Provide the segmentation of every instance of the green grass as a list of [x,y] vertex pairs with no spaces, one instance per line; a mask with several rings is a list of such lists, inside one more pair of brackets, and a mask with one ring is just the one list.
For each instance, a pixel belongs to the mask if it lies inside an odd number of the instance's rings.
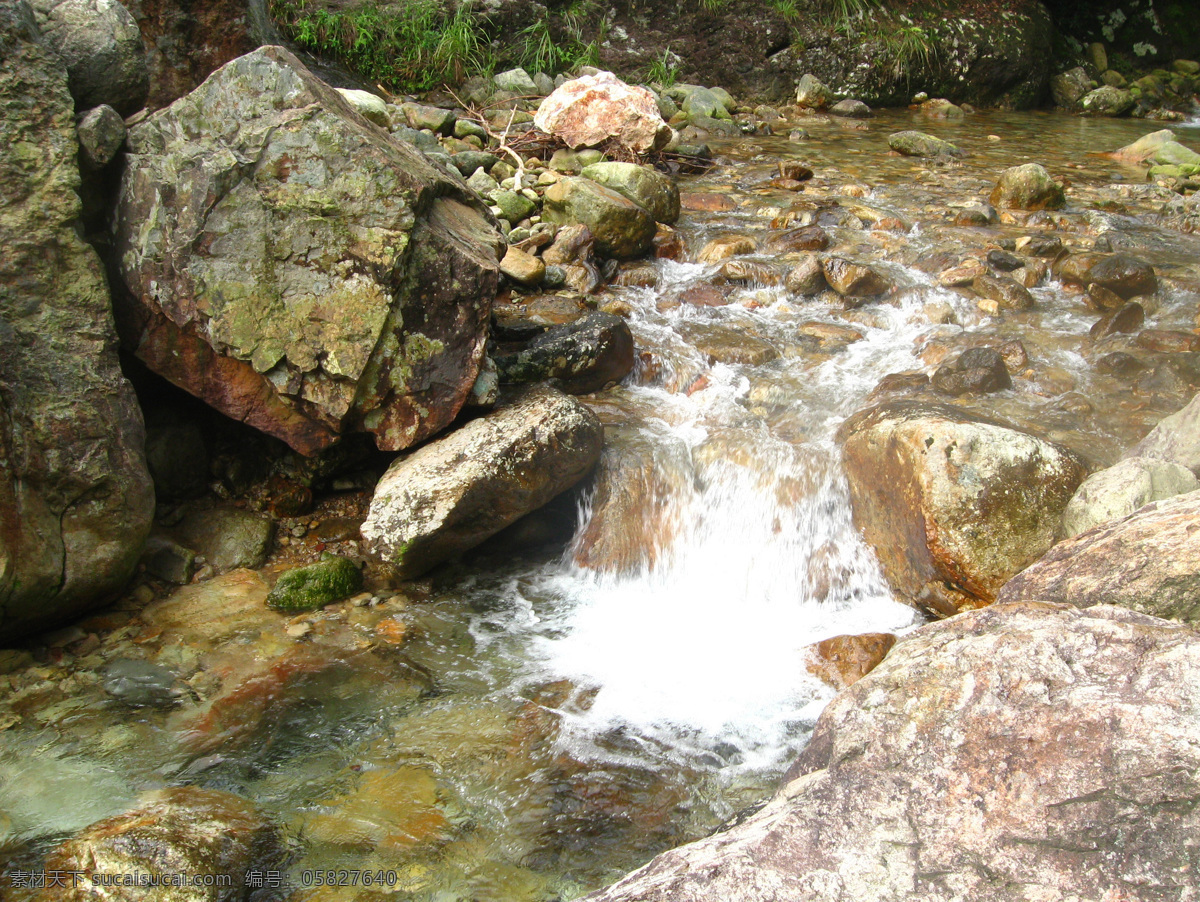
[[660,90],[664,91],[674,86],[678,79],[678,65],[672,60],[672,56],[669,46],[664,49],[662,57],[651,63],[647,71],[646,82],[658,85]]
[[593,8],[589,0],[582,0],[567,7],[561,15],[559,31],[562,36],[557,38],[549,16],[534,21],[518,34],[516,63],[531,72],[543,72],[549,74],[571,71],[586,65],[598,66],[600,59],[600,46],[606,34],[607,23],[602,20],[593,39],[586,42],[584,32],[587,16]]
[[448,12],[438,0],[415,0],[384,12],[370,4],[346,13],[310,7],[308,0],[270,0],[270,12],[287,36],[301,49],[342,62],[368,80],[394,91],[424,91],[445,83],[455,83],[470,75],[490,71],[492,64],[487,43],[476,23],[469,3],[463,3]]

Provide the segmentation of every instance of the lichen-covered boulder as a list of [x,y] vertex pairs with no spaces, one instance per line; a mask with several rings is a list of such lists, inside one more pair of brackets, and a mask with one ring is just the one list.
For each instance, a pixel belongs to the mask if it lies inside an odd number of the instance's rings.
[[352,431],[372,432],[380,449],[398,450],[427,438],[453,421],[478,375],[503,242],[482,202],[454,175],[433,165],[413,147],[362,119],[345,100],[281,47],[265,47],[228,63],[190,94],[131,129],[112,242],[121,284],[115,302],[123,343],[153,370],[225,412],[311,455]]
[[1062,108],[1073,110],[1077,109],[1081,100],[1094,86],[1085,69],[1080,65],[1072,69],[1054,76],[1050,80],[1051,95],[1055,105]]
[[1200,483],[1191,471],[1177,463],[1146,457],[1130,457],[1091,475],[1081,484],[1064,511],[1063,530],[1065,536],[1072,537],[1103,523],[1124,518],[1150,503],[1200,489]]
[[[100,898],[114,902],[132,902],[153,898],[159,902],[231,902],[246,898],[247,872],[254,868],[278,867],[282,859],[278,832],[251,803],[231,793],[188,786],[148,791],[134,810],[91,825],[53,851],[45,862],[47,870],[80,877],[69,877],[65,886],[46,884],[36,902],[90,902]],[[153,890],[138,884],[139,877],[157,881]]]
[[1136,102],[1136,98],[1131,91],[1107,85],[1104,85],[1084,95],[1078,103],[1084,112],[1097,115],[1112,116],[1120,116],[1132,109]]
[[616,141],[634,152],[643,153],[663,147],[670,139],[671,129],[661,117],[654,95],[644,87],[628,85],[610,72],[603,71],[593,75],[586,75],[566,82],[543,100],[534,118],[537,128],[563,139],[571,148],[596,147],[610,140]]
[[149,75],[142,35],[133,17],[118,0],[31,0],[45,44],[60,56],[67,68],[70,91],[80,111],[106,104],[127,116],[139,110],[146,98],[149,87]]
[[1057,539],[1063,510],[1087,472],[1084,463],[1065,448],[1022,431],[968,414],[954,407],[899,400],[863,411],[850,418],[839,431],[856,524],[876,552],[892,587],[902,600],[942,617],[991,603],[1002,586],[1014,575],[1041,557]]
[[529,390],[521,399],[432,442],[393,463],[377,485],[361,534],[370,548],[394,565],[401,576],[415,576],[477,545],[578,482],[594,466],[603,445],[603,427],[594,413],[571,397],[544,385]]
[[1195,882],[1196,837],[1200,816],[1189,801],[1200,795],[1200,635],[1189,627],[1109,606],[1080,610],[1050,604],[1000,605],[927,626],[901,638],[872,672],[835,697],[820,717],[809,745],[785,776],[786,783],[762,810],[729,829],[662,855],[586,902],[915,902],[980,902],[1187,899]]
[[1128,517],[1103,524],[1054,546],[1044,557],[1009,581],[999,594],[998,601],[1051,601],[1086,607],[1102,604],[1116,605],[1160,617],[1200,623],[1200,531],[1195,527],[1200,513],[1200,492],[1193,491],[1147,505]]
[[795,95],[796,104],[802,108],[823,109],[833,102],[833,93],[817,78],[811,74],[804,74],[798,82]]
[[586,178],[570,177],[562,179],[546,190],[544,197],[543,216],[547,221],[563,225],[583,224],[595,240],[595,249],[602,255],[619,259],[635,257],[646,253],[651,247],[656,230],[655,219],[645,208],[612,189]]
[[79,176],[74,108],[63,63],[40,43],[31,9],[23,2],[0,3],[0,274],[0,645],[74,617],[120,588],[136,566],[151,525],[155,497],[143,454],[144,428],[134,393],[120,372],[108,290],[99,258],[77,233]]
[[585,166],[580,175],[616,191],[646,209],[658,223],[673,224],[680,216],[680,193],[674,181],[668,176],[651,167],[624,162],[605,161]]
[[1043,166],[1034,162],[1008,168],[1002,172],[989,198],[991,204],[999,208],[1031,210],[1054,209],[1061,208],[1066,203],[1062,186],[1054,180]]

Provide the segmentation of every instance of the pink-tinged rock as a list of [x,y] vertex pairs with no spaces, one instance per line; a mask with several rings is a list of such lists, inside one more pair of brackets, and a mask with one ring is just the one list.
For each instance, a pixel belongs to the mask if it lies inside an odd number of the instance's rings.
[[1195,899],[1200,755],[1196,712],[1200,703],[1200,634],[1189,627],[1114,607],[1076,608],[1034,603],[996,606],[928,626],[900,639],[880,665],[832,700],[777,795],[759,812],[724,831],[663,854],[606,890],[584,897],[589,902],[1027,902],[1140,902]]
[[613,139],[639,154],[662,147],[670,137],[670,129],[660,115],[654,97],[647,88],[627,85],[609,71],[569,80],[544,99],[535,116],[535,125],[542,130],[563,139],[571,148],[595,147]]

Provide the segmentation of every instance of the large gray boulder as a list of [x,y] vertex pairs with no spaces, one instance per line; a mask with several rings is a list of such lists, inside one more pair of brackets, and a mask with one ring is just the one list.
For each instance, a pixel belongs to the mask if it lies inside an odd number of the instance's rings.
[[118,0],[31,0],[37,22],[46,44],[60,56],[67,68],[70,90],[79,111],[106,104],[127,116],[141,108],[149,91],[149,73],[141,31],[133,17]]
[[893,588],[902,600],[942,617],[991,603],[1002,586],[1014,575],[1040,558],[1058,538],[1062,512],[1086,474],[1085,463],[1065,448],[1015,428],[976,417],[950,406],[898,400],[851,416],[839,432],[856,524],[875,551]]
[[415,576],[477,545],[578,482],[597,463],[603,444],[603,427],[594,413],[572,398],[544,385],[528,391],[518,402],[475,420],[392,464],[378,484],[361,532],[369,547],[394,566],[402,577]]
[[1200,635],[1193,629],[1118,608],[1077,609],[1045,604],[995,606],[930,625],[900,639],[876,669],[834,698],[817,723],[811,742],[787,775],[787,782],[765,808],[734,827],[660,856],[607,889],[584,898],[589,902],[908,902],[978,902],[1188,899],[1194,886],[1200,814],[1190,802],[1200,794]]
[[596,250],[602,255],[619,259],[631,258],[644,254],[651,248],[656,229],[654,216],[641,206],[617,191],[586,178],[570,177],[562,179],[547,189],[544,198],[543,216],[547,221],[563,225],[583,224],[594,238]]
[[1055,546],[1047,555],[1006,583],[997,601],[1038,601],[1061,602],[1083,607],[1101,604],[1118,605],[1156,616],[1200,623],[1200,529],[1196,528],[1200,511],[1200,492],[1192,492],[1149,504],[1127,518],[1103,524]]
[[266,47],[226,64],[196,90],[132,129],[112,237],[122,287],[116,312],[123,342],[149,367],[224,412],[311,454],[353,431],[371,431],[380,449],[399,450],[429,437],[453,421],[479,373],[503,240],[482,203],[459,179],[357,114],[344,99],[281,47]]
[[1064,511],[1063,520],[1063,532],[1066,537],[1073,537],[1102,523],[1126,517],[1149,503],[1200,489],[1200,482],[1190,470],[1176,463],[1147,457],[1130,457],[1089,476],[1079,487]]
[[31,9],[23,2],[0,2],[0,265],[0,644],[79,615],[121,587],[135,567],[151,525],[155,499],[143,452],[144,428],[133,391],[120,372],[109,295],[99,258],[78,234],[80,176],[73,104],[62,62],[39,42]]
[[1002,172],[989,198],[991,204],[998,208],[1030,210],[1057,209],[1065,205],[1065,196],[1062,186],[1054,181],[1046,169],[1038,163],[1028,163],[1008,168]]

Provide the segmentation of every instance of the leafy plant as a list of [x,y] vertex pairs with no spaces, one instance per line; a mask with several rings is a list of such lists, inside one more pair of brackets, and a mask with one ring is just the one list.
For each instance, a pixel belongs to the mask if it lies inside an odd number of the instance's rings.
[[597,36],[591,41],[584,41],[585,16],[593,7],[585,0],[573,4],[564,12],[560,27],[561,40],[556,39],[548,16],[533,22],[519,32],[517,63],[527,69],[551,74],[575,69],[581,66],[598,64],[600,47],[607,33],[607,20],[602,20],[598,27]]
[[881,36],[885,56],[889,61],[895,76],[904,76],[907,82],[913,68],[928,70],[936,64],[935,46],[928,32],[923,28],[914,24],[905,24],[897,27]]
[[664,48],[662,57],[651,63],[647,71],[646,80],[650,83],[659,85],[661,90],[666,90],[672,87],[678,79],[678,66],[669,47]]
[[794,22],[800,18],[800,12],[796,0],[769,0],[769,6],[784,19],[790,22]]

